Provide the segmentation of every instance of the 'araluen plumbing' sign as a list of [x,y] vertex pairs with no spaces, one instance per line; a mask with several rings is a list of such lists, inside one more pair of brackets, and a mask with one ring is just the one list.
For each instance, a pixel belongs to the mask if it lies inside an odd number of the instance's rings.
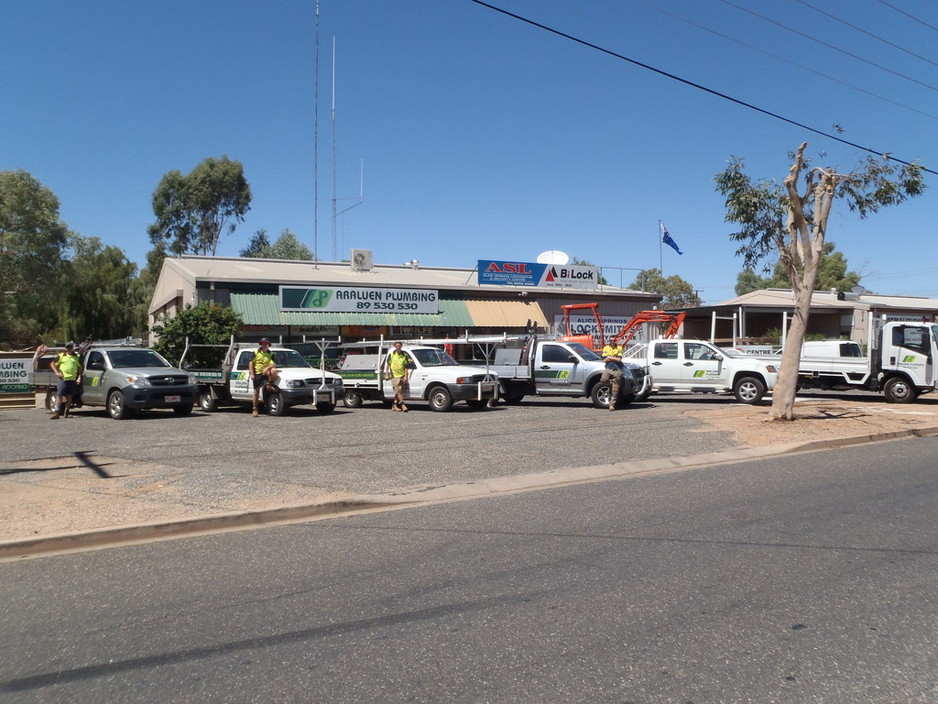
[[280,286],[280,310],[285,311],[320,312],[372,312],[395,313],[426,313],[435,314],[439,312],[438,300],[439,296],[438,291],[432,290],[355,287],[304,287]]

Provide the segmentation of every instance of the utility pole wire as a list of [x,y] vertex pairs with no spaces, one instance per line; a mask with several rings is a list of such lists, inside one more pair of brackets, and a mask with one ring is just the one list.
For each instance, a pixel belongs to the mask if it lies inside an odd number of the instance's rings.
[[[686,85],[752,110],[856,149],[911,167],[913,162],[902,160],[883,150],[878,150],[863,146],[827,132],[820,130],[786,117],[675,75],[563,32],[490,4],[481,0],[471,0],[469,1],[553,34],[666,77]],[[915,165],[924,172],[938,176],[938,172],[920,165]]]

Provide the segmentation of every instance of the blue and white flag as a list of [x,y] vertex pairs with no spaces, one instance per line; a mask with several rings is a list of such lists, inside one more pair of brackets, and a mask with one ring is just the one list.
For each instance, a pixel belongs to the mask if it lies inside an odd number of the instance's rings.
[[662,242],[667,245],[674,249],[681,256],[683,253],[679,248],[677,244],[674,240],[670,235],[663,223],[661,225],[663,233]]

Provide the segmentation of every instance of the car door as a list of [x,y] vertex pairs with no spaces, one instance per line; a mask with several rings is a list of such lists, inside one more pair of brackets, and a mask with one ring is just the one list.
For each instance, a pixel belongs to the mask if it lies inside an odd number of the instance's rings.
[[91,350],[86,357],[82,378],[82,401],[87,404],[94,405],[103,405],[105,401],[104,396],[106,390],[102,382],[102,378],[106,370],[106,362],[104,353],[98,350]]
[[550,343],[543,343],[538,347],[534,371],[536,388],[539,393],[553,394],[566,393],[573,395],[579,392],[579,388],[572,383],[579,360],[569,349],[562,345]]
[[685,341],[679,344],[683,345],[682,377],[686,385],[710,388],[714,387],[721,388],[727,386],[726,367],[723,362],[725,357],[717,350],[704,342]]
[[651,375],[656,387],[668,387],[680,385],[683,379],[682,354],[678,341],[662,341],[652,343],[649,365]]
[[254,354],[254,350],[241,350],[238,355],[235,365],[229,375],[229,391],[233,399],[242,400],[253,399],[253,386],[250,378],[249,365]]

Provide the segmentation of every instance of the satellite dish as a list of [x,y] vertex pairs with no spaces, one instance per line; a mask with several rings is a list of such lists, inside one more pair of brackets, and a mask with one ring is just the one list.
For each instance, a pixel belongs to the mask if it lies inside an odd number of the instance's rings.
[[861,285],[857,285],[851,288],[851,292],[855,294],[861,295],[867,293],[867,289]]
[[557,250],[550,250],[543,252],[537,256],[537,262],[543,264],[566,265],[569,261],[569,257],[565,252]]

